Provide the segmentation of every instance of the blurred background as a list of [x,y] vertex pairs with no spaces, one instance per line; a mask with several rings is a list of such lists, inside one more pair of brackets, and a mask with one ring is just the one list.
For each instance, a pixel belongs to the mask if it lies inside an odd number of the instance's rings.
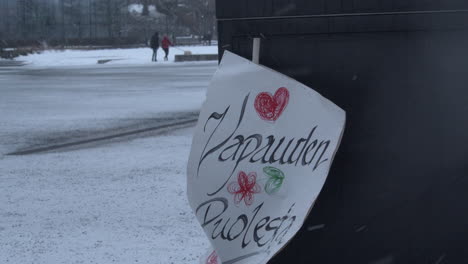
[[0,0],[0,47],[2,51],[2,57],[14,57],[40,49],[55,48],[68,48],[88,46],[90,48],[97,46],[118,47],[129,47],[146,46],[153,33],[157,31],[170,37],[175,45],[200,45],[216,39],[215,0]]
[[195,263],[210,245],[193,215],[186,199],[186,167],[193,131],[211,77],[217,68],[218,56],[214,0],[0,0],[0,263],[29,263],[40,264],[63,263],[159,263]]

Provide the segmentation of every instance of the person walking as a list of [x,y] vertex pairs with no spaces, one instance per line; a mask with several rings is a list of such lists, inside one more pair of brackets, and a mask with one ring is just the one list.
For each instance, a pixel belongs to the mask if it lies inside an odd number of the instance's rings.
[[169,46],[173,46],[173,45],[167,36],[164,36],[164,37],[161,44],[163,51],[164,49],[165,55],[164,60],[166,61],[168,60],[169,50]]
[[152,49],[153,50],[152,61],[157,61],[157,51],[159,47],[159,33],[157,32],[155,32],[150,41],[150,46]]

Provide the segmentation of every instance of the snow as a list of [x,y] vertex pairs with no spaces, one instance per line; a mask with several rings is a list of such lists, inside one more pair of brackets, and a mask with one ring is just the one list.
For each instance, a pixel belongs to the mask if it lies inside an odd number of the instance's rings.
[[160,118],[173,118],[189,114],[196,115],[204,99],[206,86],[216,67],[216,62],[184,63],[124,64],[80,66],[0,68],[0,180],[0,263],[31,263],[44,264],[67,263],[150,263],[163,264],[196,263],[210,245],[189,207],[186,196],[185,170],[193,131],[192,127],[148,133],[48,152],[19,156],[10,156],[6,153],[30,147],[40,146],[112,133],[155,126],[160,122]]
[[158,62],[151,62],[152,52],[151,48],[114,49],[86,50],[47,50],[41,53],[17,57],[16,60],[26,62],[32,66],[46,67],[51,66],[73,66],[96,65],[98,60],[113,60],[105,64],[166,64],[174,61],[175,55],[180,55],[184,54],[184,51],[189,51],[193,54],[217,54],[218,52],[217,46],[178,46],[170,48],[169,57],[169,62],[163,62],[164,55],[164,51],[160,48],[157,55]]
[[[129,12],[134,14],[141,15],[143,11],[144,7],[144,5],[142,4],[130,4],[128,7]],[[152,5],[149,5],[148,7],[149,15],[153,17],[164,17],[165,15],[161,13],[158,12],[156,6]]]
[[30,146],[41,145],[58,138],[65,138],[77,131],[81,133],[111,133],[113,129],[153,126],[157,119],[172,113],[189,113],[198,111],[205,97],[205,92],[210,78],[216,68],[217,62],[205,62],[203,63],[177,63],[142,65],[101,65],[46,68],[18,68],[0,74],[0,114],[0,155]]
[[191,129],[161,137],[154,137],[96,148],[60,153],[53,153],[20,157],[5,157],[1,162],[0,173],[1,177],[0,196],[2,203],[0,217],[0,263],[162,263],[194,263],[204,252],[208,246],[201,228],[195,220],[186,200],[185,191],[185,166],[191,141]]
[[128,10],[131,12],[133,12],[141,14],[143,12],[143,8],[144,8],[143,4],[131,4],[128,6]]

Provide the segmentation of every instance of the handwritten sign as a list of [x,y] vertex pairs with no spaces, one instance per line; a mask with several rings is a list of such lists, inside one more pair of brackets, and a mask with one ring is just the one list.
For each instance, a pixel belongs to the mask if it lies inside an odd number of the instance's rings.
[[253,63],[230,52],[226,51],[207,93],[207,99],[203,106],[195,132],[187,172],[188,196],[191,207],[215,250],[205,256],[201,263],[212,264],[222,264],[243,263],[254,264],[267,263],[299,230],[312,207],[325,181],[343,132],[345,120],[345,112],[310,88],[294,80],[265,67]]

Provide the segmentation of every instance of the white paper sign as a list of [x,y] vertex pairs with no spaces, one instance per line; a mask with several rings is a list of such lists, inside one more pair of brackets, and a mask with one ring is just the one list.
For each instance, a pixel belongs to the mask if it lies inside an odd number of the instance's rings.
[[196,128],[189,160],[187,180],[189,202],[211,243],[215,251],[204,257],[201,263],[212,264],[243,264],[264,264],[275,255],[299,230],[313,205],[325,181],[335,153],[339,145],[345,122],[345,112],[310,88],[290,78],[265,67],[253,63],[230,52],[226,52],[211,82]]

